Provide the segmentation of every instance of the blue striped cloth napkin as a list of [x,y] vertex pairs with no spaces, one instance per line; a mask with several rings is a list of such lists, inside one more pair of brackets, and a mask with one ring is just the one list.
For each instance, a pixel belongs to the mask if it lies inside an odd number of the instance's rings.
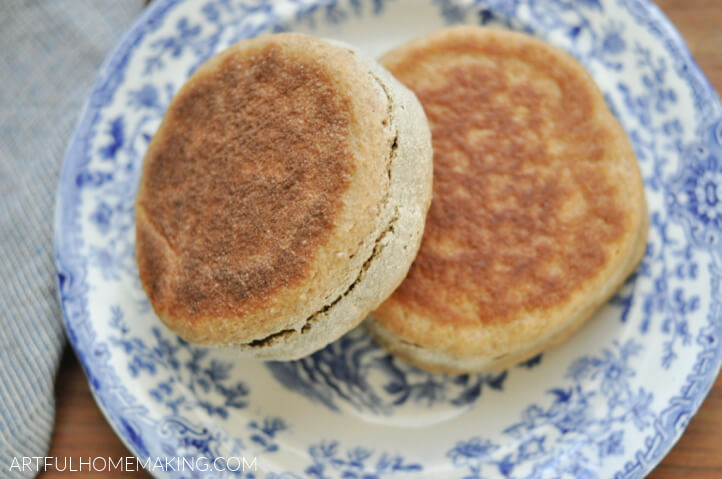
[[56,184],[66,145],[96,72],[103,59],[143,8],[144,0],[1,0],[0,5],[0,477],[26,477],[36,475],[33,471],[18,472],[9,469],[14,457],[44,456],[47,452],[54,419],[54,380],[65,339],[57,299],[52,243],[52,231]]

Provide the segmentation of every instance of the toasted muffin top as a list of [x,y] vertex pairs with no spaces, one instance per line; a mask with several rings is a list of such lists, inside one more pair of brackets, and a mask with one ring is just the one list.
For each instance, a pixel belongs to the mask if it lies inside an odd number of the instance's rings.
[[253,341],[288,327],[302,315],[321,309],[357,265],[339,259],[352,257],[377,227],[376,221],[388,184],[386,171],[392,137],[385,127],[388,105],[382,90],[375,85],[369,71],[346,50],[308,36],[285,34],[261,37],[236,44],[207,62],[195,72],[174,98],[146,155],[136,206],[137,222],[137,256],[141,280],[158,315],[178,333],[197,342],[214,344]]
[[434,153],[434,194],[420,251],[405,281],[374,316],[382,325],[411,343],[438,347],[463,354],[474,354],[476,337],[434,338],[435,329],[447,331],[498,325],[532,317],[547,318],[557,310],[580,307],[594,286],[620,268],[637,236],[643,210],[644,199],[638,167],[626,135],[610,113],[598,88],[585,70],[567,54],[524,34],[473,27],[458,27],[442,31],[394,49],[382,58],[382,63],[419,97],[430,123]]

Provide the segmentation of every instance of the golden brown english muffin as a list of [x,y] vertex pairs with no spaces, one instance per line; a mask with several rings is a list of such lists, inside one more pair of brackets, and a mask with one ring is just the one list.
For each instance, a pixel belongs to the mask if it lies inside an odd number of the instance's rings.
[[627,136],[606,105],[603,96],[586,70],[569,55],[527,35],[477,27],[456,27],[412,41],[387,53],[381,61],[396,77],[418,95],[431,125],[434,154],[434,193],[420,252],[400,288],[365,323],[373,336],[391,351],[426,370],[459,373],[503,368],[533,356],[567,338],[606,301],[636,267],[645,249],[648,220],[640,171]]
[[364,58],[351,48],[295,33],[264,36],[241,42],[216,55],[196,71],[176,95],[147,151],[136,201],[136,251],[140,277],[155,312],[168,327],[186,340],[203,345],[235,345],[248,356],[270,359],[294,359],[318,350],[356,325],[400,284],[418,249],[431,196],[432,154],[429,129],[422,109],[415,96],[374,61]]

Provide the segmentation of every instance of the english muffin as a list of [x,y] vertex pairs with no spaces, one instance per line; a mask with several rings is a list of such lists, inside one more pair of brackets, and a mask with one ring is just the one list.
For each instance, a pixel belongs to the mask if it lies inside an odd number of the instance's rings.
[[385,348],[426,370],[461,373],[503,368],[533,356],[567,338],[609,298],[635,268],[644,254],[649,220],[640,171],[627,136],[606,105],[604,97],[586,70],[567,53],[525,34],[467,26],[446,29],[396,48],[382,57],[381,62],[420,98],[431,126],[434,155],[434,194],[420,251],[401,287],[371,315],[367,329]]
[[174,97],[146,153],[136,201],[136,252],[140,278],[154,311],[167,327],[189,342],[205,345],[236,346],[246,356],[278,360],[299,358],[323,347],[355,326],[400,284],[418,249],[431,196],[432,154],[429,128],[419,101],[381,66],[351,48],[300,34],[278,34],[242,41],[211,58],[196,71]]

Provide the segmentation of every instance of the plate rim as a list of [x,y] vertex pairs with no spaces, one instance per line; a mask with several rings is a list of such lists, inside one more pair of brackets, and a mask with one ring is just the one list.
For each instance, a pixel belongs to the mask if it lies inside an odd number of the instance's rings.
[[[96,70],[95,77],[69,139],[60,170],[55,198],[55,208],[53,220],[53,243],[56,291],[66,334],[86,378],[93,399],[117,437],[134,456],[140,457],[139,452],[100,400],[97,389],[92,380],[85,358],[89,356],[89,351],[83,351],[74,333],[63,292],[63,283],[69,270],[64,263],[71,263],[74,256],[83,257],[76,252],[83,242],[78,225],[79,215],[74,213],[79,206],[77,199],[79,190],[72,180],[71,174],[88,158],[84,151],[83,133],[90,137],[94,128],[92,117],[98,115],[99,106],[95,94],[114,82],[113,93],[123,80],[114,74],[118,65],[127,60],[146,34],[156,30],[152,22],[161,19],[169,10],[187,0],[155,0],[140,13]],[[652,434],[652,439],[661,434],[661,443],[655,445],[649,438],[645,438],[645,443],[636,450],[626,455],[624,467],[614,474],[614,478],[629,477],[644,477],[657,467],[677,443],[707,397],[722,369],[722,333],[715,331],[718,345],[716,361],[701,378],[690,378],[705,360],[699,352],[681,387],[661,409],[657,420],[680,399],[694,402],[687,410],[689,415],[687,421],[670,436],[665,436],[657,427],[646,435]],[[661,9],[651,0],[626,0],[649,18],[642,26],[656,30],[667,48],[672,44],[677,49],[673,54],[687,66],[686,76],[700,80],[704,95],[714,100],[711,107],[719,112],[722,108],[719,95],[691,53],[687,44],[679,31]],[[684,398],[684,390],[697,391],[693,398]],[[706,326],[715,324],[714,314],[709,314]],[[334,0],[308,0],[320,5]],[[160,474],[155,470],[149,472],[156,477],[162,477],[169,474]],[[80,271],[81,287],[85,280],[85,271]],[[85,310],[85,318],[89,319],[90,312]],[[70,232],[63,229],[68,226],[73,226]],[[722,314],[715,322],[722,322]],[[71,283],[76,279],[70,274]]]

